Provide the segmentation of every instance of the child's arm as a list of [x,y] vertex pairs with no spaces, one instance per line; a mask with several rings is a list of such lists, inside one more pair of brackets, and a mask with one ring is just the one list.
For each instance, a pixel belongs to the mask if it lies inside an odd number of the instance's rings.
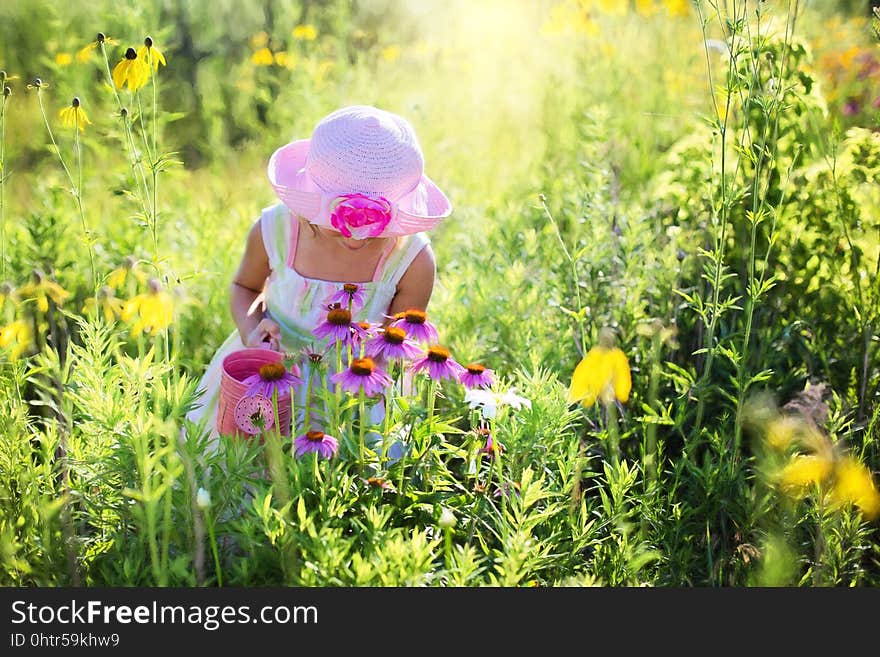
[[393,317],[397,313],[412,309],[426,310],[432,293],[436,272],[436,262],[430,245],[426,245],[417,255],[402,276],[397,287],[397,293],[393,298],[387,314]]
[[245,251],[230,288],[231,311],[243,344],[249,347],[259,346],[268,337],[272,348],[277,349],[280,338],[280,328],[277,323],[265,317],[262,311],[256,307],[250,314],[248,313],[258,295],[262,292],[266,279],[270,273],[269,261],[262,238],[261,221],[256,221],[248,233]]

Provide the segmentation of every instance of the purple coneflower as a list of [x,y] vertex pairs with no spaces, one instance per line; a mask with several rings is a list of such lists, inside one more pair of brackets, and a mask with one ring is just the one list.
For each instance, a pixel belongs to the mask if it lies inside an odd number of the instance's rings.
[[336,303],[328,309],[325,321],[318,325],[312,332],[317,338],[329,338],[347,345],[352,343],[352,337],[353,333],[361,334],[364,330],[352,322],[351,311],[342,308]]
[[446,348],[439,345],[433,345],[428,348],[427,354],[421,359],[414,361],[412,368],[412,372],[418,372],[423,370],[427,370],[428,375],[432,380],[439,381],[446,379],[451,379],[457,381],[466,370],[451,357],[450,353]]
[[296,365],[292,365],[289,371],[281,362],[275,362],[261,365],[258,372],[243,379],[242,383],[247,386],[246,397],[259,394],[271,399],[276,391],[279,398],[290,392],[292,388],[303,383],[299,370]]
[[310,431],[297,437],[294,442],[294,454],[297,459],[308,453],[312,452],[316,452],[320,457],[329,459],[337,454],[339,445],[337,439],[320,431]]
[[486,445],[478,451],[481,454],[485,454],[491,458],[494,458],[502,453],[504,449],[503,445],[499,442],[494,442],[491,431],[488,429],[483,428],[475,430],[477,435],[486,437]]
[[356,322],[353,326],[358,328],[353,328],[352,333],[352,345],[356,352],[361,346],[365,344],[376,335],[376,331],[380,325],[366,321],[362,321],[360,322]]
[[459,380],[467,389],[484,388],[490,388],[494,382],[494,371],[479,363],[470,363],[465,366],[465,370],[461,375]]
[[407,339],[405,329],[398,327],[390,326],[381,331],[378,335],[367,341],[365,349],[366,355],[375,358],[380,357],[388,360],[397,359],[414,359],[422,355],[423,351],[414,341]]
[[370,357],[353,359],[348,369],[331,376],[331,382],[340,384],[342,388],[351,393],[356,394],[362,389],[367,396],[372,397],[382,392],[385,387],[389,386],[392,382],[390,378],[385,372],[378,368]]
[[338,303],[341,307],[353,310],[357,308],[363,308],[366,296],[366,290],[362,285],[350,283],[345,283],[341,289],[337,291],[327,298],[325,303],[329,306]]
[[411,339],[427,343],[437,342],[439,338],[436,327],[427,319],[427,315],[423,310],[411,309],[396,314],[391,326],[402,328]]

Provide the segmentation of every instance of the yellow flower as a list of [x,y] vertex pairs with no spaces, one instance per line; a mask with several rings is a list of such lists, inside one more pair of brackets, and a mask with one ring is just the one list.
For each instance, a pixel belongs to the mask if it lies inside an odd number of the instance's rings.
[[34,274],[34,282],[28,283],[22,286],[19,291],[21,296],[26,299],[33,299],[36,301],[38,310],[43,313],[47,312],[49,308],[48,299],[51,298],[54,303],[59,306],[71,295],[55,282],[48,280],[42,272],[36,271]]
[[310,41],[315,40],[317,36],[317,32],[314,26],[307,24],[302,24],[295,27],[292,32],[292,36],[296,39]]
[[102,43],[109,45],[113,45],[119,43],[115,39],[106,36],[102,33],[98,33],[95,40],[94,40],[78,51],[76,55],[76,60],[81,63],[87,62],[93,51]]
[[9,281],[4,281],[0,286],[0,310],[4,307],[7,301],[13,304],[13,306],[17,306],[19,302],[17,293],[13,284]]
[[55,63],[60,66],[65,66],[69,65],[72,61],[72,56],[68,53],[63,52],[55,54]]
[[144,59],[139,58],[134,48],[129,47],[126,52],[124,58],[117,63],[112,72],[112,78],[116,89],[121,89],[126,83],[130,91],[135,91],[145,85],[149,79],[150,73],[150,68]]
[[837,464],[834,471],[834,482],[830,492],[831,504],[838,507],[848,504],[855,504],[866,518],[873,519],[880,516],[880,495],[874,483],[870,472],[862,463],[851,457],[844,457]]
[[667,12],[671,16],[687,16],[689,13],[689,7],[690,3],[689,0],[662,0],[664,6]]
[[622,16],[627,14],[628,6],[628,0],[598,0],[597,3],[601,12],[610,15]]
[[769,446],[779,451],[784,451],[793,443],[801,429],[801,425],[803,421],[793,416],[781,415],[771,420],[767,425],[764,437]]
[[147,275],[138,268],[138,260],[134,256],[130,255],[124,258],[121,264],[108,275],[107,285],[114,289],[118,289],[128,280],[129,276],[134,276],[138,283],[147,282]]
[[104,286],[98,291],[97,298],[93,297],[86,299],[82,311],[83,314],[88,314],[100,310],[103,314],[107,322],[113,322],[117,317],[121,316],[123,309],[123,301],[115,296],[114,291],[110,286]]
[[389,63],[393,63],[399,59],[401,52],[400,46],[396,45],[390,45],[383,48],[380,53],[383,60]]
[[297,62],[297,58],[295,54],[289,53],[286,51],[283,51],[275,53],[274,57],[275,65],[292,70],[296,67]]
[[615,398],[621,402],[627,401],[631,390],[631,376],[628,361],[624,353],[618,348],[601,344],[592,348],[577,366],[573,374],[569,395],[569,403],[581,402],[586,406],[592,406],[598,399],[604,403],[611,403]]
[[268,35],[264,30],[255,34],[250,37],[249,41],[251,48],[256,49],[267,46],[268,42]]
[[164,66],[167,66],[165,56],[160,50],[156,48],[151,37],[147,36],[144,41],[144,45],[139,48],[137,52],[137,58],[151,66],[154,72],[156,72],[160,63]]
[[91,125],[91,122],[82,108],[79,97],[75,97],[70,105],[60,110],[59,115],[63,126],[68,127],[78,128],[80,132],[84,131],[86,125]]
[[254,64],[260,66],[269,66],[273,64],[274,60],[272,52],[266,47],[265,47],[258,50],[252,54],[251,61]]
[[162,287],[160,282],[154,278],[149,281],[149,291],[138,295],[124,303],[121,314],[121,319],[126,322],[135,320],[131,328],[131,335],[136,336],[145,330],[154,336],[160,331],[166,328],[172,323],[174,310],[172,298]]
[[778,475],[780,487],[786,492],[796,496],[802,495],[807,487],[812,484],[819,485],[833,472],[833,460],[824,456],[812,455],[797,455],[785,466],[781,470]]
[[14,321],[0,329],[0,348],[4,348],[11,347],[9,354],[11,360],[16,361],[21,355],[31,344],[32,333],[29,324],[24,320],[19,319]]
[[635,0],[635,10],[640,16],[651,17],[658,13],[659,8],[655,1],[656,0]]

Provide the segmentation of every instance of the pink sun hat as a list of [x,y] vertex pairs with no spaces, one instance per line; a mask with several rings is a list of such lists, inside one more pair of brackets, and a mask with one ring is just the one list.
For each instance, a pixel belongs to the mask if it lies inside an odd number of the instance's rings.
[[336,110],[319,121],[309,139],[293,141],[276,150],[268,161],[268,178],[278,197],[290,210],[313,224],[337,230],[345,236],[358,238],[399,236],[430,230],[451,214],[452,206],[445,194],[424,173],[424,158],[413,128],[408,121],[398,115],[371,106],[355,105]]

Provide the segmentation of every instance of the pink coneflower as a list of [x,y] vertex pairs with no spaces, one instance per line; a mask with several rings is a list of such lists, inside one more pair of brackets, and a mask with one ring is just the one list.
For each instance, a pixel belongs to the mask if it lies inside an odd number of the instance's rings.
[[470,363],[465,366],[465,370],[461,375],[459,380],[467,389],[484,388],[490,388],[494,382],[494,371],[479,363]]
[[300,372],[296,365],[292,365],[289,371],[281,362],[262,364],[256,374],[251,375],[242,380],[243,385],[248,386],[245,393],[246,397],[259,394],[271,399],[276,391],[279,398],[290,392],[293,387],[300,385],[304,382],[300,377]]
[[450,353],[446,348],[439,345],[433,345],[428,348],[427,354],[421,359],[414,361],[412,368],[412,372],[418,372],[423,370],[427,370],[428,376],[435,381],[440,381],[444,379],[451,379],[457,381],[466,370],[451,357]]
[[342,308],[336,303],[328,309],[325,321],[318,325],[312,332],[318,338],[329,338],[333,341],[338,341],[344,344],[352,344],[352,332],[362,333],[363,329],[352,323],[351,311]]
[[342,288],[334,293],[326,299],[325,304],[329,306],[334,304],[338,304],[342,307],[352,310],[363,308],[366,297],[366,290],[362,285],[351,283],[345,283]]
[[407,339],[405,330],[399,327],[389,326],[373,338],[367,341],[365,349],[366,355],[375,358],[384,358],[388,360],[397,359],[414,359],[422,355],[423,351],[414,341]]
[[310,431],[297,437],[294,442],[294,454],[297,459],[308,453],[312,452],[316,452],[320,457],[329,459],[337,454],[339,445],[337,439],[320,431]]
[[406,331],[407,336],[414,340],[429,343],[437,342],[439,338],[436,327],[427,319],[427,315],[423,310],[411,309],[396,314],[391,326],[402,328]]
[[371,357],[353,359],[348,369],[331,376],[331,382],[340,384],[343,389],[353,394],[357,394],[362,389],[368,398],[375,396],[383,391],[385,387],[389,386],[392,382],[389,376],[375,364]]
[[380,325],[366,321],[360,321],[362,322],[357,322],[352,326],[357,327],[352,330],[352,345],[355,350],[359,350],[361,346],[366,343],[374,337]]

